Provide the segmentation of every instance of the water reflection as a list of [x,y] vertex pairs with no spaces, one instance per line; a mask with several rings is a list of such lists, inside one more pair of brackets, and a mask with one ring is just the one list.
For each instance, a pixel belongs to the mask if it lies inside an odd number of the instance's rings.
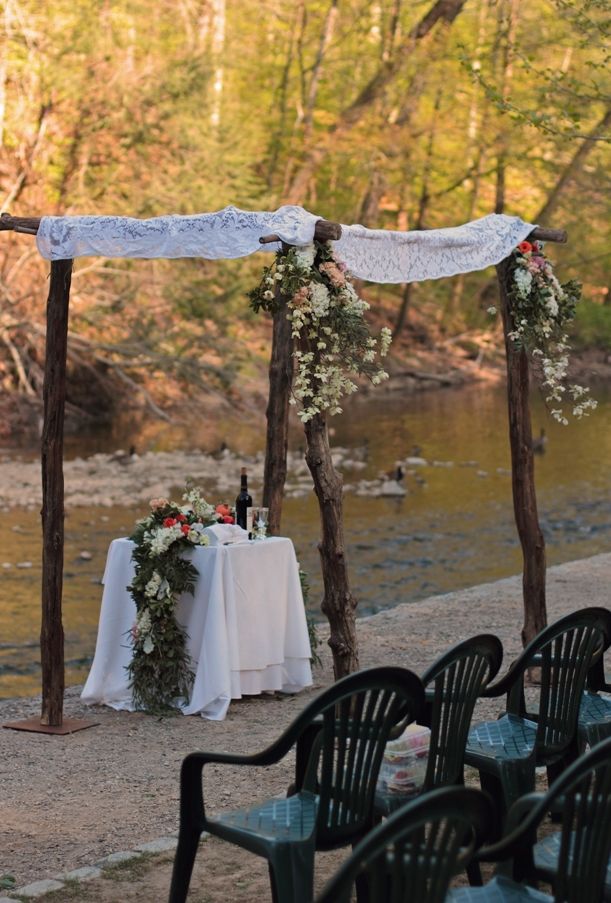
[[[347,493],[345,503],[346,541],[353,589],[363,613],[513,574],[521,569],[521,556],[513,518],[504,391],[498,388],[474,388],[433,392],[404,398],[353,397],[343,416],[333,420],[335,446],[368,447],[367,469],[343,473],[346,485],[377,476],[418,446],[431,465],[405,477],[408,494],[403,498],[370,498]],[[565,428],[551,422],[539,398],[533,398],[533,432],[544,426],[549,438],[546,454],[535,459],[540,520],[547,541],[548,562],[552,564],[609,550],[611,538],[611,406],[609,393],[595,391],[601,405],[593,417]],[[38,515],[15,511],[4,516],[0,529],[0,697],[31,694],[39,691],[38,636],[40,625],[40,528]],[[142,510],[124,509],[71,510],[67,515],[64,587],[64,622],[66,638],[67,684],[83,681],[94,648],[106,551],[111,538],[127,533]],[[113,434],[104,450],[137,442],[140,448],[158,449],[186,445],[210,448],[224,440],[248,453],[256,451],[263,440],[263,417],[233,424],[226,420],[201,434],[148,424],[145,433]],[[321,593],[317,547],[320,520],[314,494],[285,502],[284,531],[292,537],[312,585],[311,607],[317,611]],[[103,449],[92,437],[86,445],[71,443],[67,454],[84,454]],[[295,449],[304,443],[297,426],[291,440]],[[82,549],[92,552],[91,561],[80,558]],[[256,503],[260,487],[252,486]],[[204,488],[214,499],[214,486]]]

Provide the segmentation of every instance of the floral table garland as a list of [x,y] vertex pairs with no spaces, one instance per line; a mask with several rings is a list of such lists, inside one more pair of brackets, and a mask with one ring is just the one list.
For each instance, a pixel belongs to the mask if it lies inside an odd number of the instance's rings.
[[[323,411],[333,414],[341,413],[340,401],[342,397],[355,391],[357,387],[349,374],[366,375],[374,385],[389,377],[376,359],[386,357],[391,341],[391,331],[386,327],[382,329],[378,338],[372,336],[363,315],[370,305],[358,296],[342,262],[335,259],[330,243],[315,242],[310,245],[292,248],[285,254],[279,250],[273,263],[264,269],[260,284],[249,293],[252,308],[257,312],[262,309],[273,313],[286,298],[287,316],[292,325],[292,335],[295,340],[293,354],[296,370],[291,403],[299,405],[299,417],[304,423]],[[274,287],[280,288],[281,298],[276,297]]]
[[[186,633],[175,617],[176,604],[182,593],[193,592],[199,572],[191,561],[183,557],[185,552],[197,546],[206,546],[210,543],[204,527],[220,523],[234,524],[232,509],[225,504],[213,506],[204,499],[199,488],[188,488],[183,496],[183,506],[163,498],[151,499],[151,513],[139,522],[129,539],[135,544],[132,554],[136,574],[128,589],[136,606],[136,619],[131,629],[132,659],[127,667],[134,706],[152,714],[176,714],[180,701],[188,702],[194,678],[192,667],[186,648]],[[319,644],[315,622],[307,610],[309,586],[307,575],[299,566],[299,574],[306,615],[313,664],[321,664],[317,649]]]
[[137,526],[130,538],[134,545],[132,556],[135,566],[135,577],[128,588],[136,605],[137,616],[131,631],[133,654],[128,669],[134,707],[154,713],[167,713],[173,711],[181,700],[188,701],[194,676],[186,648],[186,634],[175,618],[176,603],[183,592],[192,592],[199,572],[191,562],[183,557],[184,552],[197,546],[206,546],[209,542],[204,527],[221,522],[234,522],[226,506],[213,506],[204,499],[199,489],[191,488],[182,496],[186,504],[181,506],[166,499],[152,499],[150,516],[137,522]]
[[[565,326],[575,318],[576,305],[581,297],[581,285],[573,279],[561,285],[553,271],[552,263],[543,253],[543,242],[522,241],[513,252],[510,259],[508,282],[513,328],[508,335],[517,347],[523,346],[532,356],[540,361],[546,398],[552,418],[565,426],[569,422],[562,404],[570,401],[572,416],[579,419],[597,407],[597,402],[589,396],[589,389],[578,384],[566,382],[570,348]],[[497,308],[491,307],[488,312],[495,314]]]

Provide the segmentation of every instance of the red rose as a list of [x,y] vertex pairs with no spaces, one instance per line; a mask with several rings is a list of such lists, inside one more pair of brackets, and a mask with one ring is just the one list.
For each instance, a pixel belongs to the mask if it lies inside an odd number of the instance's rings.
[[527,241],[522,241],[518,246],[518,250],[523,254],[532,252],[533,248],[532,244]]
[[185,515],[181,513],[178,516],[177,514],[177,519],[179,522],[184,524],[185,523],[187,519]]
[[168,517],[163,520],[163,526],[166,527],[170,527],[174,526],[177,522],[175,518]]
[[234,519],[232,516],[226,515],[222,518],[223,523],[228,524],[234,524]]
[[188,535],[190,528],[188,524],[184,524],[181,526],[181,530],[184,536]]

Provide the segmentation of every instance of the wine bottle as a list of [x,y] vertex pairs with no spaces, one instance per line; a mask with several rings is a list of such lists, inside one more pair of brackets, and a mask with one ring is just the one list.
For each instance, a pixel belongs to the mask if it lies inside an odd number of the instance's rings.
[[246,468],[241,468],[241,482],[240,491],[236,499],[235,507],[236,509],[236,524],[249,531],[249,537],[252,530],[252,498],[248,492]]

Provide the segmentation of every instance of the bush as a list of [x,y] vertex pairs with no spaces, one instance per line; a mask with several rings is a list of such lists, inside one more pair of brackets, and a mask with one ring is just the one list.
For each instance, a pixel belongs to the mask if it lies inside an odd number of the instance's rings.
[[611,351],[611,305],[602,305],[584,299],[578,304],[573,333],[573,345],[574,349],[597,348]]

